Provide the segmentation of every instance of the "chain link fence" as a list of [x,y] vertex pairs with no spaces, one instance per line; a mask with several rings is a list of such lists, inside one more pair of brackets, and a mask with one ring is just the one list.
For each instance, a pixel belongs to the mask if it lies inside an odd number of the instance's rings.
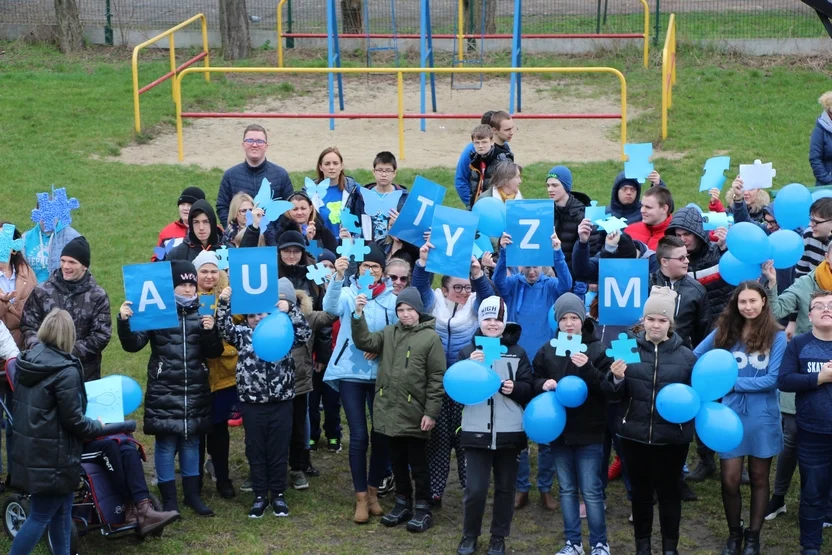
[[[797,0],[648,0],[651,13],[651,33],[661,35],[669,13],[677,13],[678,40],[780,38],[815,38],[827,36],[813,10]],[[643,28],[642,4],[637,0],[522,0],[523,32],[531,33],[639,33]],[[218,0],[77,0],[83,25],[105,27],[109,10],[112,26],[133,29],[166,29],[199,12],[206,14],[210,28],[218,28]],[[338,17],[341,22],[342,3],[361,5],[362,32],[383,33],[418,33],[420,0],[335,0]],[[289,0],[282,14],[286,32],[319,33],[326,31],[326,0]],[[55,24],[53,0],[0,0],[0,23],[31,26]],[[434,0],[430,3],[433,33],[453,33],[457,27],[457,0]],[[511,33],[513,20],[514,0],[485,0],[489,15],[488,32]],[[267,31],[276,28],[276,0],[246,0],[251,28]],[[466,31],[478,35],[483,32],[481,19],[467,12]],[[657,2],[660,16],[656,25]],[[479,4],[482,0],[464,0]]]

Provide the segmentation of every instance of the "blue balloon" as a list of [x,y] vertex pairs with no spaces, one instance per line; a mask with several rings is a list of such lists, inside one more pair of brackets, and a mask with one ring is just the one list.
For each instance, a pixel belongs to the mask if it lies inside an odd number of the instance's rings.
[[588,394],[588,389],[584,380],[576,376],[566,376],[558,382],[555,392],[558,400],[561,404],[568,408],[577,408],[585,402]]
[[444,374],[443,383],[445,391],[454,401],[466,405],[474,405],[484,402],[498,392],[501,386],[501,379],[494,370],[478,362],[469,359],[460,361],[452,365]]
[[700,357],[694,366],[692,373],[691,386],[697,392],[703,403],[717,400],[731,391],[738,377],[738,367],[737,360],[731,352],[723,349],[713,349]]
[[535,397],[527,406],[524,413],[523,422],[524,430],[529,439],[540,444],[546,444],[550,443],[559,437],[563,431],[566,423],[566,409],[557,399],[555,392],[549,391]]
[[659,413],[664,419],[671,423],[680,424],[687,422],[695,418],[701,407],[701,401],[697,392],[688,385],[679,383],[673,383],[662,388],[659,392],[656,398],[656,406]]
[[760,264],[750,264],[740,261],[730,252],[726,252],[721,257],[719,263],[719,269],[720,275],[724,281],[732,285],[738,285],[744,281],[757,279],[762,272]]
[[253,348],[257,356],[266,361],[275,363],[288,355],[294,342],[294,329],[290,318],[285,312],[275,311],[260,321],[255,328],[252,337]]
[[771,248],[768,237],[764,230],[756,224],[749,222],[741,222],[732,226],[728,231],[726,242],[730,253],[741,262],[748,264],[761,264],[770,258],[770,254]]
[[704,402],[695,419],[695,428],[700,439],[707,447],[719,453],[726,453],[736,448],[742,442],[744,431],[742,423],[737,414],[727,406],[714,402]]
[[489,237],[500,237],[505,230],[506,224],[506,209],[505,204],[495,197],[482,197],[474,205],[472,209],[472,213],[479,215],[478,231]]
[[832,190],[826,189],[821,189],[812,192],[811,194],[813,202],[821,198],[832,197]]
[[137,381],[127,376],[121,375],[123,404],[123,411],[125,417],[132,413],[141,406],[143,395],[141,386]]
[[[769,237],[769,241],[771,245],[771,255],[776,269],[782,269],[791,268],[800,260],[804,253],[804,243],[802,237],[797,232],[790,230],[782,229],[772,233]],[[832,191],[829,195],[832,196]]]
[[551,330],[556,333],[560,330],[557,322],[555,319],[556,315],[555,314],[554,304],[550,309],[548,313],[548,323]]
[[810,207],[813,201],[812,195],[803,184],[793,183],[786,186],[777,193],[774,202],[774,209],[778,225],[783,229],[793,230],[800,228],[806,228],[809,223],[809,215]]

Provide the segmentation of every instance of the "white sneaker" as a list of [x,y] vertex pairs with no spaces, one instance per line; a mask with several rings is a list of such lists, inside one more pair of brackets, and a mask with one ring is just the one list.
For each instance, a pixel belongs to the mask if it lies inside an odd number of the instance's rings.
[[633,515],[632,512],[629,516],[628,522],[632,524],[633,522]]
[[582,544],[574,544],[573,545],[571,541],[567,541],[566,544],[556,555],[586,555],[582,547]]
[[605,544],[598,542],[592,550],[591,555],[610,555],[610,549],[608,544]]

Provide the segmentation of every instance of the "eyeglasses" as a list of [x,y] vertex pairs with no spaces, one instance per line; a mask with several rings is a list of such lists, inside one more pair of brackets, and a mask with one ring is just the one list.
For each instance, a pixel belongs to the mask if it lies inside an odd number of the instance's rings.
[[472,289],[471,285],[466,285],[456,284],[452,286],[453,291],[457,293],[462,293],[463,291],[467,293],[471,293]]
[[822,312],[832,312],[832,303],[822,304],[824,303],[818,303],[811,306],[810,310],[818,310]]
[[408,280],[408,276],[399,276],[392,274],[387,274],[387,276],[390,280],[396,282],[394,281],[407,282]]
[[811,218],[810,216],[810,224],[814,226],[820,225],[828,222],[832,221],[832,219],[820,220],[815,219],[817,218]]
[[361,271],[368,270],[375,273],[380,272],[382,269],[380,265],[378,264],[372,264],[362,263],[360,266]]
[[374,167],[373,172],[382,175],[386,175],[395,173],[396,171],[395,169],[381,168],[375,168]]
[[243,140],[244,144],[250,145],[263,146],[267,144],[267,141],[260,139],[254,139],[248,138]]
[[669,260],[675,260],[680,262],[684,262],[689,260],[689,256],[687,255],[681,255],[683,256],[675,257],[663,257],[664,259]]
[[283,249],[282,252],[293,256],[298,256],[303,252],[301,249],[293,248],[286,248],[288,249]]
[[242,208],[238,210],[238,214],[243,215],[252,210],[251,208],[245,209],[247,208]]

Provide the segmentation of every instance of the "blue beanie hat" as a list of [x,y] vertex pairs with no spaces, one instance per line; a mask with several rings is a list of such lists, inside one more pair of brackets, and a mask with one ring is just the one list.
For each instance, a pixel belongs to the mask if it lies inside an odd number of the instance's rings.
[[554,178],[560,181],[567,192],[571,193],[573,184],[572,172],[566,167],[561,165],[551,168],[547,176],[547,180],[550,178]]

